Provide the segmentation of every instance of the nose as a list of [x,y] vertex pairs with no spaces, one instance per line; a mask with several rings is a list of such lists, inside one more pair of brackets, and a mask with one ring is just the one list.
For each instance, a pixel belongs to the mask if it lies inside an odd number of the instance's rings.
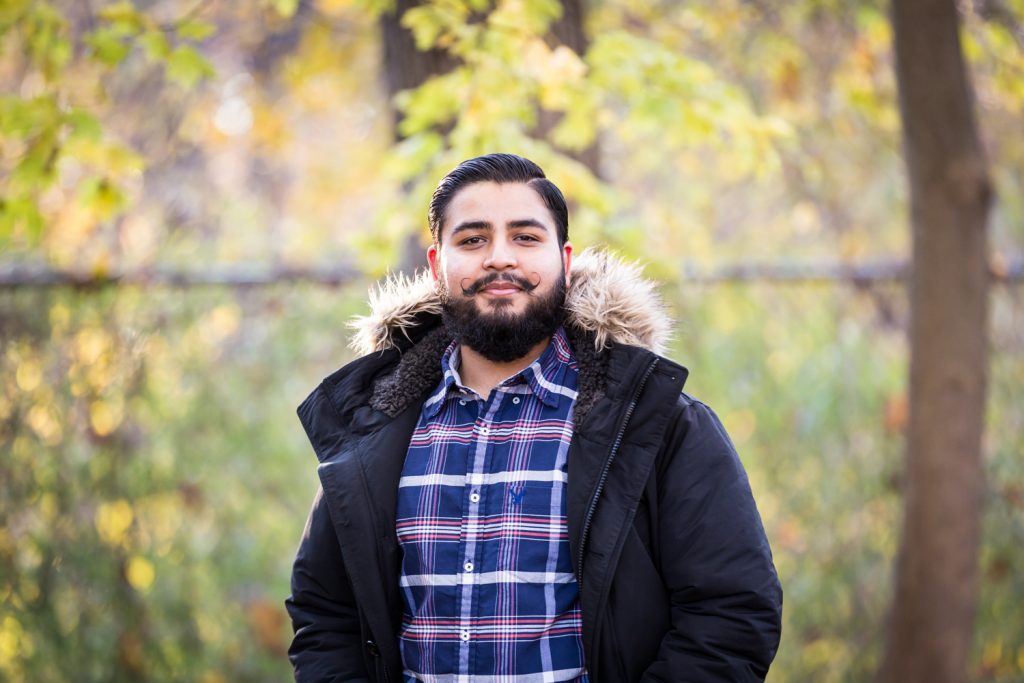
[[485,259],[483,265],[486,268],[497,270],[503,270],[517,267],[517,262],[514,251],[508,244],[501,240],[496,240],[492,243],[490,252]]

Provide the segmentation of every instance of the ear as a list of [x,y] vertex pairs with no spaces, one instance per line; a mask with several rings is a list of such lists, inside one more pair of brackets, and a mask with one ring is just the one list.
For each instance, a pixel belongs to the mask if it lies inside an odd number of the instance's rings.
[[571,267],[573,247],[571,243],[567,241],[562,247],[563,263],[567,287],[571,278]]
[[427,251],[427,258],[432,278],[436,283],[439,279],[439,252],[436,244],[432,244]]

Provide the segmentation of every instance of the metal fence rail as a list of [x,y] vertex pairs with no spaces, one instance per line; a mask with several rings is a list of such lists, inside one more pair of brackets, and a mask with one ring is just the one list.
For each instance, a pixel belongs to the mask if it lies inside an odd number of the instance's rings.
[[[199,287],[226,287],[245,288],[269,286],[287,283],[302,283],[335,287],[354,281],[364,274],[357,267],[348,264],[325,268],[275,267],[249,265],[220,265],[206,269],[158,267],[128,270],[85,271],[55,268],[44,264],[22,263],[0,263],[0,289],[63,287],[88,289],[118,286],[182,288]],[[909,275],[910,266],[907,260],[876,260],[857,262],[741,262],[708,267],[686,262],[679,264],[682,283],[696,285],[734,283],[813,284],[845,283],[865,286],[875,283],[900,282]],[[1009,260],[994,257],[989,265],[993,283],[1024,283],[1024,256]]]

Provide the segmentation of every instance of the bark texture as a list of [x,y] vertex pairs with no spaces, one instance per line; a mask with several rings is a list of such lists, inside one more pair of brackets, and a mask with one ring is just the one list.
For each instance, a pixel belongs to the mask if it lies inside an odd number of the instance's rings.
[[[425,51],[417,50],[412,32],[401,25],[401,20],[406,11],[421,4],[420,0],[396,0],[392,9],[381,14],[379,21],[382,39],[384,74],[389,100],[400,91],[417,87],[433,76],[446,73],[457,65],[457,60],[445,50],[436,48]],[[401,137],[398,132],[399,113],[395,112],[395,140]]]
[[910,181],[913,234],[913,264],[911,282],[910,376],[904,520],[896,569],[895,592],[883,660],[878,677],[879,683],[954,682],[966,680],[978,584],[978,553],[984,479],[981,451],[987,372],[987,218],[991,189],[973,112],[973,98],[961,51],[957,10],[953,0],[894,0],[892,8],[897,72],[906,159]]
[[[562,15],[550,25],[548,44],[553,46],[563,45],[571,49],[581,57],[585,56],[589,43],[584,30],[584,11],[582,0],[562,0]],[[596,176],[600,177],[600,156],[596,142],[581,150],[562,151],[583,164]],[[537,125],[532,134],[538,138],[544,138],[559,123],[563,116],[562,112],[554,112],[542,109],[538,113]]]

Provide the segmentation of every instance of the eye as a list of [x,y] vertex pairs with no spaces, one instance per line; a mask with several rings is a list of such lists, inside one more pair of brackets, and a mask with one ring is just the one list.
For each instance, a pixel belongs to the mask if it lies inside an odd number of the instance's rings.
[[535,235],[529,234],[524,233],[519,235],[514,238],[519,241],[534,242],[538,242],[540,241]]
[[483,243],[483,238],[479,236],[471,236],[459,242],[460,246],[474,246]]

